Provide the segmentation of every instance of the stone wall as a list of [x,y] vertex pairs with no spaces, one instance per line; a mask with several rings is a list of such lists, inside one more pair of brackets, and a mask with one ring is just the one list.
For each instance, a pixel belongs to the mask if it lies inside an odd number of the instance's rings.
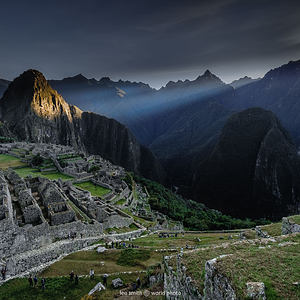
[[260,226],[256,226],[255,229],[255,231],[258,237],[263,238],[270,238],[270,237],[267,232],[263,231]]
[[164,259],[165,274],[164,275],[164,288],[166,299],[171,300],[175,300],[179,299],[186,300],[195,300],[203,298],[202,292],[198,290],[196,286],[195,286],[191,277],[187,276],[185,266],[183,266],[181,260],[183,254],[178,254],[175,259],[176,261],[176,265],[173,270],[173,267],[169,263],[171,257],[167,256]]
[[[186,267],[182,263],[182,255],[181,253],[174,256],[166,256],[164,259],[165,274],[164,275],[164,288],[166,299],[173,300],[196,300],[200,299],[207,300],[216,300],[221,299],[232,300],[237,299],[235,292],[227,278],[218,272],[215,266],[218,259],[224,257],[223,256],[207,261],[205,265],[205,275],[204,290],[200,291],[195,285],[193,280],[186,272]],[[175,265],[173,264],[175,259]]]
[[52,243],[57,240],[62,239],[68,239],[70,235],[82,233],[84,237],[98,236],[103,233],[103,227],[100,223],[96,222],[93,224],[85,224],[79,221],[63,224],[56,226],[51,226],[47,223],[43,223],[35,226],[29,225],[19,227],[12,223],[8,220],[0,221],[0,234],[1,238],[0,249],[0,257],[7,257],[38,248],[39,248]]
[[237,298],[236,294],[229,281],[228,278],[218,272],[215,266],[218,259],[226,256],[228,255],[221,255],[221,256],[213,259],[206,262],[205,267],[205,281],[204,298],[205,300],[220,299],[233,300],[237,299]]
[[105,229],[110,228],[114,228],[112,227],[118,228],[129,227],[129,225],[133,223],[133,218],[125,217],[118,215],[119,214],[116,214],[106,217],[103,223],[103,228]]
[[[93,244],[103,238],[110,239],[114,241],[122,241],[139,237],[145,230],[137,230],[135,231],[118,234],[106,235],[100,234],[96,236],[85,237],[81,238],[60,240],[53,243],[48,243],[47,241],[40,247],[32,247],[32,249],[27,251],[23,251],[5,258],[7,269],[7,277],[9,278],[26,273],[30,273],[32,269],[38,268],[42,269],[44,265],[49,265],[57,260],[70,253],[78,251]],[[51,234],[56,237],[60,234],[68,234],[70,229],[67,223],[60,226],[50,227]],[[76,229],[81,230],[82,223],[76,221],[73,225]],[[89,224],[91,231],[87,231],[90,235],[95,226]]]
[[69,240],[59,241],[43,247],[38,249],[34,249],[11,257],[6,260],[7,275],[11,277],[28,271],[33,268],[39,267],[44,264],[55,260],[59,258],[60,256],[75,252],[96,242],[99,238],[95,237],[95,238],[80,239],[74,240]]
[[286,217],[285,217],[283,218],[282,219],[282,233],[283,235],[288,234],[299,232],[300,232],[300,225],[295,223],[293,220]]

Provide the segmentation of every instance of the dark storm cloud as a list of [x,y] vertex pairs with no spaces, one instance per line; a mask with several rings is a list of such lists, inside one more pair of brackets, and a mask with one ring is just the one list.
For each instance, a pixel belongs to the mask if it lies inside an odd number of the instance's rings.
[[208,67],[227,81],[244,74],[261,75],[270,68],[293,59],[300,59],[300,1],[286,1],[268,0],[252,1],[248,0],[200,1],[153,0],[85,1],[20,1],[1,1],[0,14],[0,76],[11,79],[27,68],[38,68],[49,78],[57,78],[82,73],[89,77],[99,77],[107,75],[117,78],[141,79],[157,85],[170,79],[194,77]]

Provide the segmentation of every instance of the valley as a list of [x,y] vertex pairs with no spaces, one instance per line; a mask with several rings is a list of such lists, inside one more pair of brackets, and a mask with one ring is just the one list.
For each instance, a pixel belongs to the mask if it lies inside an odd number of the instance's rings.
[[[169,299],[174,291],[180,294],[183,298],[192,297],[199,299],[205,294],[206,299],[216,299],[221,292],[226,298],[229,292],[231,299],[242,298],[249,292],[249,282],[255,281],[262,284],[253,287],[253,293],[260,293],[270,299],[275,296],[280,298],[297,299],[299,291],[297,280],[299,273],[299,246],[300,216],[284,218],[283,222],[242,229],[242,225],[256,226],[236,219],[237,229],[224,230],[226,223],[220,224],[219,231],[188,231],[181,223],[162,214],[163,208],[154,204],[150,199],[159,191],[165,193],[165,199],[175,199],[171,192],[156,183],[126,173],[124,169],[114,165],[98,156],[93,155],[89,156],[70,147],[58,145],[18,142],[1,144],[0,151],[1,182],[2,190],[8,182],[8,194],[3,200],[4,215],[1,216],[1,238],[6,240],[1,246],[2,259],[1,264],[5,270],[5,283],[0,280],[0,299],[18,299],[21,293],[23,299],[104,299],[126,299],[126,295],[135,295],[136,299]],[[68,209],[60,212],[54,208],[54,214],[46,206],[47,201],[53,201],[55,193],[60,193],[61,201],[65,201]],[[28,283],[29,274],[37,276],[38,280],[36,287],[30,287]],[[208,263],[217,258],[217,263],[213,273],[209,273]],[[87,296],[99,282],[103,282],[105,276],[107,278],[104,286]],[[69,278],[71,271],[78,276],[78,284]],[[40,283],[41,277],[46,279],[46,290],[42,289]],[[91,279],[89,273],[92,268],[96,273]],[[65,214],[68,210],[68,215],[58,219],[58,214]],[[135,286],[138,276],[141,283],[139,287]],[[203,214],[196,222],[204,221]],[[95,215],[95,206],[101,203]],[[122,283],[118,286],[114,286],[116,280]],[[281,282],[282,277],[286,278],[283,286]],[[220,283],[214,286],[214,282],[221,279]],[[174,203],[179,207],[185,203]],[[239,269],[242,260],[243,269]],[[22,245],[17,241],[22,238]],[[279,262],[273,266],[274,260]],[[162,199],[157,199],[163,205]],[[224,218],[223,222],[231,220]]]

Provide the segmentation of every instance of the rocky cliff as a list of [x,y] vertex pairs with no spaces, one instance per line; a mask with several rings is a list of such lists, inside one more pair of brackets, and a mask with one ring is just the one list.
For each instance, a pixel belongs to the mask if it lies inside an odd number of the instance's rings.
[[202,195],[207,205],[219,209],[223,212],[238,216],[278,218],[291,213],[297,213],[300,197],[300,168],[298,155],[295,147],[286,131],[272,112],[257,108],[252,108],[233,115],[229,118],[211,155],[199,168],[197,177],[194,183],[195,196]]
[[76,148],[94,154],[98,154],[109,160],[130,170],[147,177],[160,181],[162,180],[162,170],[156,159],[149,150],[141,146],[127,128],[115,120],[99,115],[82,111],[75,106],[69,105],[48,83],[41,72],[34,70],[28,70],[13,81],[5,92],[0,102],[0,119],[5,127],[9,129],[11,135],[20,140],[35,142],[53,143],[67,145],[71,145]]

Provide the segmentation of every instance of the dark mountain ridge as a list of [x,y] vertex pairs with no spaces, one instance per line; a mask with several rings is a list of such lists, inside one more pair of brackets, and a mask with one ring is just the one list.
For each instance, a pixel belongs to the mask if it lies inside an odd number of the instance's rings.
[[239,113],[233,114],[228,120],[223,128],[217,143],[210,155],[198,168],[193,189],[194,197],[200,197],[208,206],[216,208],[235,216],[278,218],[291,213],[299,213],[300,195],[300,162],[296,148],[287,132],[273,113],[259,108],[250,108]]
[[246,76],[243,77],[237,80],[232,81],[230,84],[234,89],[237,89],[249,84],[257,81],[261,79],[262,78],[258,78],[254,79],[250,77]]
[[10,82],[9,81],[4,79],[0,79],[0,98],[1,96],[7,88]]

